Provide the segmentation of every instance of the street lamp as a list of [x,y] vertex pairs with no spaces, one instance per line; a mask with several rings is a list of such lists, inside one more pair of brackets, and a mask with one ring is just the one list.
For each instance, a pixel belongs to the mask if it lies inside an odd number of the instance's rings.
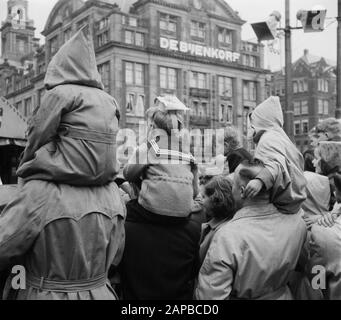
[[[284,129],[291,140],[294,140],[294,113],[292,99],[292,60],[291,37],[291,30],[303,29],[305,33],[312,32],[320,32],[324,30],[324,24],[327,10],[320,6],[316,6],[310,10],[299,10],[297,13],[297,19],[301,21],[303,27],[290,27],[290,0],[285,0],[285,28],[276,28],[281,18],[281,15],[272,13],[269,18],[272,19],[272,25],[269,21],[253,24],[251,24],[256,34],[259,41],[271,40],[275,39],[277,31],[280,30],[284,31],[285,35],[285,95],[286,99],[284,111]],[[341,0],[339,0],[339,6],[341,6]],[[340,73],[341,75],[341,68]]]

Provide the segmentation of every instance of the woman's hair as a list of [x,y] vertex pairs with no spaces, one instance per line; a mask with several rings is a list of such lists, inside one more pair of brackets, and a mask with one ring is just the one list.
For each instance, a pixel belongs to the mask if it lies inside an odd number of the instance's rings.
[[336,173],[334,176],[334,183],[336,188],[340,193],[341,191],[341,173]]
[[157,128],[164,130],[170,137],[172,133],[172,130],[177,130],[181,131],[183,128],[183,112],[179,111],[163,111],[159,108],[157,107],[153,107],[147,110],[147,117],[152,121],[153,121]]
[[334,138],[335,139],[340,138],[341,140],[341,124],[337,119],[333,118],[329,118],[319,123],[316,127],[316,132],[318,133],[322,132],[323,133],[329,133],[333,134]]
[[206,196],[210,199],[210,209],[212,213],[213,217],[222,219],[227,218],[233,218],[235,211],[235,203],[232,194],[232,185],[230,181],[225,177],[221,176],[217,176],[212,179],[206,184],[204,188]]
[[315,158],[314,154],[314,150],[308,150],[303,153],[304,160],[304,171],[315,172],[316,172],[316,169],[313,163],[314,158]]

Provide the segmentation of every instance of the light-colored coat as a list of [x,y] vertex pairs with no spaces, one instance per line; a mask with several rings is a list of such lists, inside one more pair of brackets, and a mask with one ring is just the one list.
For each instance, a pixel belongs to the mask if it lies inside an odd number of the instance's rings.
[[118,130],[118,121],[116,114],[118,106],[113,97],[104,92],[97,66],[92,40],[87,38],[81,29],[77,34],[61,47],[49,64],[44,82],[47,89],[41,105],[35,112],[30,121],[26,148],[16,175],[26,180],[43,180],[76,185],[103,185],[114,180],[117,173],[116,152],[116,134]]
[[306,226],[299,215],[283,215],[272,204],[259,202],[244,208],[237,212],[234,218],[219,228],[214,236],[199,274],[196,292],[196,298],[200,300],[254,299],[293,299],[287,284],[291,273],[295,268],[306,237]]
[[305,190],[306,184],[306,180],[304,176],[304,160],[302,155],[288,137],[283,129],[283,115],[280,103],[278,97],[271,97],[257,107],[251,116],[251,121],[257,132],[265,130],[258,143],[256,148],[254,157],[264,162],[265,168],[257,178],[262,180],[267,189],[271,191],[271,200],[280,211],[284,213],[291,214],[299,213],[302,203],[306,198],[306,194]]
[[15,264],[22,264],[26,270],[26,289],[13,293],[8,286],[4,298],[31,300],[87,300],[91,299],[108,300],[116,300],[116,295],[108,281],[108,270],[111,265],[117,266],[121,259],[124,247],[124,227],[125,209],[121,201],[117,185],[113,183],[105,186],[81,188],[41,181],[29,181],[19,191],[15,199],[9,203],[0,216],[0,271],[10,268]]
[[329,210],[329,205],[331,194],[331,190],[329,181],[328,177],[316,173],[310,172],[304,172],[305,177],[307,181],[306,191],[307,195],[307,199],[302,203],[302,208],[304,211],[306,216],[319,215],[325,215]]
[[[311,228],[311,240],[309,244],[310,256],[308,271],[311,272],[315,266],[321,266],[325,268],[326,274],[326,288],[323,292],[325,298],[332,300],[341,300],[341,216],[336,221],[334,226],[330,228],[323,227],[316,224]],[[315,274],[310,274],[310,278],[316,276],[316,272]]]

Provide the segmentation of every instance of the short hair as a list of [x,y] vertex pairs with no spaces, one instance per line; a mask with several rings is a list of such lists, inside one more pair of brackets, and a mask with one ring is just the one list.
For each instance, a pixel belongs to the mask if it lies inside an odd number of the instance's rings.
[[328,162],[323,159],[320,159],[320,164],[321,174],[327,176],[337,173],[341,170],[341,167],[339,166],[332,167]]
[[334,183],[336,188],[340,193],[341,191],[341,173],[336,173],[334,176]]
[[316,127],[316,132],[319,133],[325,133],[329,132],[338,137],[341,138],[341,123],[335,118],[329,118],[319,123]]
[[232,126],[229,126],[224,128],[224,156],[227,156],[230,152],[240,148],[240,143],[238,135],[238,132],[236,128]]
[[164,111],[157,107],[153,107],[149,109],[148,109],[146,114],[148,118],[152,120],[158,128],[164,130],[170,137],[172,134],[172,130],[177,130],[181,131],[183,128],[183,111]]
[[209,181],[204,187],[205,193],[210,200],[210,208],[212,212],[213,217],[223,219],[228,218],[232,219],[234,215],[235,211],[235,202],[232,193],[232,185],[229,179],[223,176],[216,176]]

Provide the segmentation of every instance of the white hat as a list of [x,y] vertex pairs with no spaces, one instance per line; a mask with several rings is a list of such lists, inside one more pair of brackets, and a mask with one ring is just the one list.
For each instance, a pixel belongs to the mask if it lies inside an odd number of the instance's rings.
[[161,102],[161,105],[164,109],[166,111],[187,111],[190,109],[186,107],[184,103],[183,103],[174,95],[164,95],[166,96],[161,96],[156,98],[155,101],[156,106],[159,107]]

